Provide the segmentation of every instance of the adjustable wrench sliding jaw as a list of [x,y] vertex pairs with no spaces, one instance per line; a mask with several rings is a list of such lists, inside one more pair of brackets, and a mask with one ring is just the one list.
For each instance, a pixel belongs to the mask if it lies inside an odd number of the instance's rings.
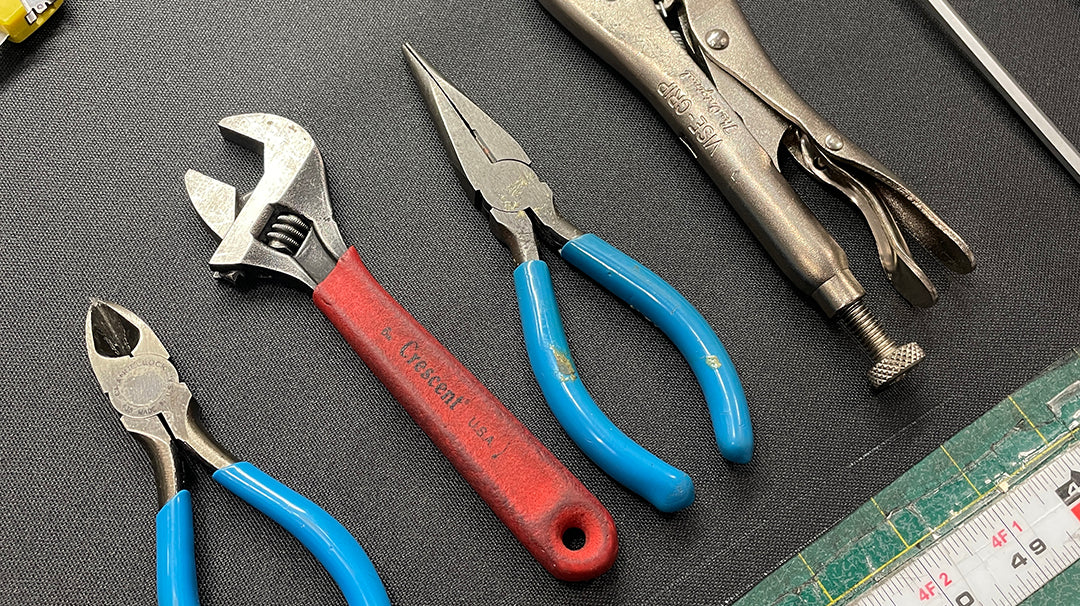
[[253,191],[239,198],[234,187],[192,170],[185,175],[187,191],[200,216],[221,241],[209,263],[218,276],[235,282],[243,276],[246,269],[255,268],[260,274],[279,273],[298,280],[313,290],[326,278],[346,251],[346,246],[333,218],[322,159],[311,136],[297,124],[285,119],[264,114],[247,114],[224,118],[219,125],[223,138],[264,155],[264,174]]
[[665,0],[655,4],[650,0],[539,0],[560,22],[635,85],[665,118],[784,273],[804,293],[813,299],[829,318],[838,317],[864,345],[875,361],[867,376],[873,388],[882,388],[896,381],[923,359],[924,353],[915,342],[897,347],[865,305],[863,288],[851,272],[845,252],[800,199],[779,170],[778,149],[785,148],[813,177],[832,187],[857,206],[870,225],[884,272],[902,295],[913,305],[926,308],[936,302],[937,290],[915,262],[897,224],[901,224],[947,267],[961,274],[973,270],[976,262],[967,244],[887,168],[830,124],[795,92],[770,61],[734,0]]
[[[449,351],[390,296],[367,271],[354,248],[346,248],[332,216],[322,159],[310,135],[297,124],[275,115],[251,114],[226,118],[219,123],[223,137],[264,155],[264,175],[252,192],[239,196],[233,187],[191,170],[186,176],[187,189],[197,211],[222,242],[209,263],[219,277],[235,281],[245,272],[283,274],[313,289],[315,303],[391,393],[513,534],[551,574],[562,580],[578,581],[597,577],[612,566],[618,548],[613,519],[604,507]],[[584,534],[584,547],[575,543]]]

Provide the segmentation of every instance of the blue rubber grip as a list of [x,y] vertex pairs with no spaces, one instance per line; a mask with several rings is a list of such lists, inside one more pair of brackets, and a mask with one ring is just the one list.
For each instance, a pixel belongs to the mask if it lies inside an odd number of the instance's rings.
[[373,565],[353,536],[334,518],[310,501],[266,474],[250,463],[240,462],[215,471],[212,477],[233,493],[282,526],[300,541],[320,562],[332,576],[351,606],[389,606],[389,599]]
[[187,490],[181,490],[162,507],[156,516],[156,551],[157,597],[159,606],[198,606],[197,586],[194,559],[194,539],[191,496]]
[[733,364],[717,336],[697,309],[669,284],[657,275],[597,236],[586,234],[569,241],[560,251],[562,257],[649,319],[674,343],[691,367],[703,391],[710,413],[718,447],[725,458],[736,463],[748,463],[752,457],[753,443],[750,417],[743,389]]
[[571,357],[555,299],[549,269],[543,261],[525,261],[515,269],[514,277],[524,335],[531,366],[549,406],[566,432],[591,460],[618,482],[645,499],[662,512],[675,512],[688,506],[694,501],[694,488],[689,476],[653,455],[616,428],[597,406],[582,383]]

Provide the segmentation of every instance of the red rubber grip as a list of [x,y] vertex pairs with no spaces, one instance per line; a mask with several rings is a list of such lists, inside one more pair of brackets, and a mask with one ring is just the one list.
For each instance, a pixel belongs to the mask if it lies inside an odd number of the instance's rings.
[[[315,303],[451,463],[533,556],[557,579],[580,582],[599,576],[613,565],[617,550],[617,534],[609,512],[470,371],[385,291],[363,265],[354,247],[349,249],[338,261],[336,267],[314,291]],[[584,533],[584,546],[574,551],[564,543],[564,534],[576,528]]]

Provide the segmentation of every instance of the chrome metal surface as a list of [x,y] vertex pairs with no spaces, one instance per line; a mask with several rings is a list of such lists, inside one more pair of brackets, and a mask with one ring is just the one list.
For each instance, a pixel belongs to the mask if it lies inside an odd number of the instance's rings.
[[1073,178],[1080,184],[1080,152],[1065,136],[1015,80],[951,5],[945,0],[922,0],[945,27],[947,31],[989,82],[1001,95]]
[[258,273],[273,272],[291,277],[314,289],[330,272],[346,248],[332,215],[322,159],[312,138],[303,128],[288,119],[268,114],[246,114],[224,118],[219,124],[223,137],[264,156],[264,174],[254,190],[239,197],[234,187],[192,170],[186,173],[185,182],[188,193],[199,215],[222,241],[209,262],[218,277],[235,279],[251,268]]
[[560,216],[555,208],[552,191],[530,168],[531,160],[514,139],[448,81],[407,43],[403,48],[404,53],[464,189],[476,207],[487,216],[491,231],[508,248],[518,263],[540,259],[534,228],[558,248],[584,233]]
[[[896,176],[876,159],[845,136],[799,96],[772,63],[734,0],[682,0],[687,36],[697,39],[716,28],[729,32],[732,41],[727,48],[719,50],[698,44],[700,62],[704,64],[722,94],[729,95],[730,90],[745,89],[732,104],[753,131],[760,120],[747,119],[747,114],[758,115],[766,111],[755,105],[764,105],[787,127],[779,141],[806,167],[806,162],[797,156],[810,147],[813,156],[822,158],[847,173],[859,187],[838,189],[860,208],[874,233],[883,232],[882,221],[894,225],[899,221],[931,252],[954,271],[965,273],[974,269],[975,261],[968,245]],[[936,300],[936,290],[928,280],[923,284],[895,280],[898,274],[889,267],[889,254],[882,258],[883,269],[901,294],[916,306],[929,306]],[[759,142],[771,153],[775,153],[776,134],[759,138]],[[812,175],[835,187],[836,183],[810,169]],[[767,132],[775,134],[776,128],[770,124]],[[921,269],[915,268],[915,274],[925,276]],[[861,201],[852,199],[853,190]],[[902,241],[899,231],[894,236]]]
[[[862,211],[874,235],[883,269],[900,292],[914,305],[929,306],[936,300],[937,291],[914,261],[897,225],[902,225],[947,266],[958,272],[970,272],[976,265],[969,246],[890,171],[831,125],[799,96],[772,64],[734,0],[675,0],[656,7],[648,0],[539,0],[563,25],[634,84],[672,127],[784,273],[830,317],[861,302],[864,291],[849,269],[846,253],[799,198],[779,171],[779,149],[784,147],[815,177],[838,190]],[[682,45],[670,34],[673,29],[681,31]]]
[[812,296],[824,287],[826,293],[816,298],[829,316],[863,295],[862,288],[849,273],[846,254],[773,166],[773,161],[728,102],[726,95],[715,89],[709,77],[671,36],[668,25],[648,0],[540,0],[569,29],[637,86],[677,133],[775,261],[800,290]]
[[197,421],[190,390],[181,382],[166,350],[147,324],[130,311],[118,305],[94,299],[87,314],[85,330],[88,358],[101,388],[121,417],[122,425],[141,442],[151,456],[158,481],[158,497],[162,504],[178,491],[179,481],[174,440],[182,444],[205,462],[217,469],[233,464],[237,460],[209,436]]
[[794,144],[788,149],[805,169],[822,182],[832,186],[847,198],[863,215],[871,229],[880,263],[888,278],[910,303],[919,307],[931,307],[937,299],[937,289],[917,264],[893,216],[884,205],[875,202],[876,198],[864,183],[820,153],[820,149],[805,136],[800,134],[797,148]]
[[886,333],[881,325],[865,306],[863,301],[859,301],[838,312],[838,316],[843,324],[861,344],[875,363],[867,372],[868,381],[873,389],[882,389],[896,382],[924,360],[925,354],[921,346],[914,342],[898,346]]

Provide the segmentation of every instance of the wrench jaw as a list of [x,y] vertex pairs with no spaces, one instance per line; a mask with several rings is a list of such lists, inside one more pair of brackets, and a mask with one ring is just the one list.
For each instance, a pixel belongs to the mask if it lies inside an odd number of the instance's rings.
[[219,124],[223,137],[264,156],[264,174],[254,190],[239,197],[234,187],[192,170],[185,175],[185,183],[189,196],[199,215],[221,242],[210,261],[215,276],[236,283],[249,273],[261,276],[280,273],[313,289],[329,274],[346,248],[338,227],[333,220],[322,159],[310,135],[299,125],[284,118],[267,114],[246,114],[224,118]]

